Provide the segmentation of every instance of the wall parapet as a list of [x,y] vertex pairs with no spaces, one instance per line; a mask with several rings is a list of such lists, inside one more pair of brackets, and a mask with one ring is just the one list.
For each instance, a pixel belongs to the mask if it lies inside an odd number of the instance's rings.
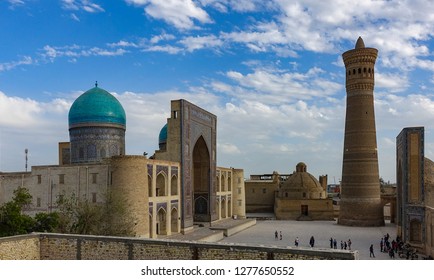
[[[72,260],[244,260],[283,260],[287,259],[296,260],[353,260],[358,259],[357,251],[353,252],[340,252],[324,249],[315,249],[290,248],[267,246],[255,246],[240,244],[209,243],[205,242],[172,240],[162,240],[138,238],[97,236],[41,233],[4,238],[0,238],[0,259],[9,259]],[[15,246],[15,250],[5,254],[9,248]]]

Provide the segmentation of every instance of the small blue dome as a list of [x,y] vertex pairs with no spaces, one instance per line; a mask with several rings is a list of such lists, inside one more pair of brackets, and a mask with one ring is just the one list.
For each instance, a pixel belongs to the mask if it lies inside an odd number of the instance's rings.
[[126,126],[126,114],[120,102],[111,94],[105,90],[95,86],[95,87],[85,92],[75,100],[70,109],[68,118],[69,120],[69,127],[82,124],[90,123],[113,124],[124,126]]
[[165,144],[167,141],[167,122],[160,131],[159,136],[159,144]]

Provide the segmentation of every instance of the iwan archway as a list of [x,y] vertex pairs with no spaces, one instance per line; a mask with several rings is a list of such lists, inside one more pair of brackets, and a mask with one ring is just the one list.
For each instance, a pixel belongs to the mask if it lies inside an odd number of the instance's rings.
[[211,222],[210,209],[210,201],[209,197],[210,187],[210,159],[209,150],[203,137],[201,135],[196,142],[193,151],[193,181],[194,203],[194,222]]

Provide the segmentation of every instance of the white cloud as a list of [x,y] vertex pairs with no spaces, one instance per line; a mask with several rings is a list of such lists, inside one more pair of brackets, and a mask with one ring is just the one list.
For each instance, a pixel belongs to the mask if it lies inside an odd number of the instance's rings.
[[169,0],[165,1],[155,0],[126,0],[126,2],[132,4],[141,6],[145,6],[145,12],[150,16],[154,18],[163,20],[181,30],[187,29],[191,29],[195,28],[195,20],[201,23],[211,23],[212,21],[207,12],[191,0]]
[[159,35],[153,36],[150,40],[150,41],[152,44],[156,44],[160,42],[161,41],[168,41],[176,39],[175,35],[169,34],[164,33]]
[[219,143],[218,142],[217,147],[220,153],[225,154],[229,154],[233,155],[237,154],[241,154],[241,152],[239,148],[235,145],[230,143]]
[[154,52],[165,52],[171,54],[177,54],[184,51],[183,50],[183,49],[176,47],[168,45],[164,46],[152,46],[144,48],[143,51]]
[[[342,89],[342,85],[331,81],[322,76],[323,70],[315,67],[310,69],[305,73],[289,72],[285,70],[261,68],[257,68],[251,73],[245,75],[236,71],[228,71],[225,75],[240,86],[250,91],[248,92],[239,91],[232,93],[236,96],[241,94],[241,98],[248,100],[267,100],[263,102],[273,104],[287,102],[290,100],[308,100],[314,97],[324,97],[335,94]],[[222,84],[219,82],[220,89],[223,90]]]
[[225,13],[231,10],[239,12],[250,12],[257,11],[264,8],[271,7],[274,5],[273,1],[253,0],[199,0],[203,6],[208,6],[212,7],[217,10]]
[[101,5],[96,4],[89,0],[61,0],[62,2],[62,7],[67,10],[72,10],[77,11],[82,10],[91,13],[103,12],[105,11],[101,6]]
[[7,0],[12,6],[23,5],[25,4],[24,0]]
[[401,92],[408,88],[409,87],[409,83],[408,78],[405,74],[397,73],[399,74],[390,73],[386,73],[376,72],[375,77],[375,83],[376,87],[380,88],[384,88],[389,91],[392,92]]
[[123,48],[107,49],[96,47],[87,47],[75,45],[66,46],[58,47],[54,47],[49,45],[45,45],[42,50],[41,57],[42,57],[52,62],[57,58],[66,57],[70,58],[75,61],[77,58],[84,57],[107,56],[121,56],[128,52],[128,51]]
[[36,61],[30,57],[28,56],[24,56],[23,58],[17,61],[8,62],[4,63],[0,63],[0,72],[8,71],[13,69],[22,65],[31,65],[36,63]]
[[38,120],[35,116],[42,112],[42,108],[39,103],[33,100],[29,99],[24,99],[16,97],[9,97],[4,93],[0,91],[0,126],[5,127],[20,127],[18,128],[29,127],[35,125]]
[[79,17],[74,13],[71,13],[70,17],[75,21],[80,22],[80,21]]
[[223,41],[213,35],[208,35],[210,36],[205,36],[201,37],[197,36],[195,37],[186,37],[181,40],[180,39],[180,43],[186,47],[187,51],[192,52],[196,50],[202,49],[205,48],[210,48],[214,49],[222,46],[223,45]]

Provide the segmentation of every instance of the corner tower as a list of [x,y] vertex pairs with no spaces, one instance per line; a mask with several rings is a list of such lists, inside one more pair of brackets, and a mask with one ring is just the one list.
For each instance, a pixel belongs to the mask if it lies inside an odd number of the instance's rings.
[[342,175],[340,211],[338,224],[353,226],[384,226],[384,216],[381,202],[379,176],[374,107],[374,67],[378,52],[377,49],[365,47],[363,39],[359,36],[354,49],[347,51],[342,55],[346,70],[346,89],[347,95],[345,128]]
[[85,92],[75,100],[70,109],[68,118],[69,124],[71,163],[81,163],[96,162],[112,156],[125,154],[125,141],[126,119],[125,111],[120,103],[115,97],[105,90],[99,87],[95,83],[95,87]]

